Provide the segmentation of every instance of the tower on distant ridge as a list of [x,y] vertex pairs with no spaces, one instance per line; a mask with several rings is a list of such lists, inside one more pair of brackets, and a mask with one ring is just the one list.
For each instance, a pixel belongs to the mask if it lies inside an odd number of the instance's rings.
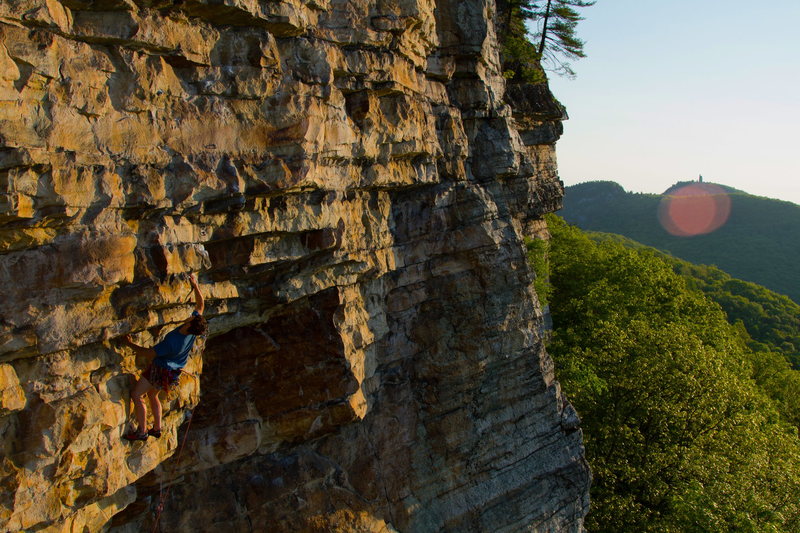
[[701,183],[703,182],[703,178],[702,175],[699,175],[698,182]]

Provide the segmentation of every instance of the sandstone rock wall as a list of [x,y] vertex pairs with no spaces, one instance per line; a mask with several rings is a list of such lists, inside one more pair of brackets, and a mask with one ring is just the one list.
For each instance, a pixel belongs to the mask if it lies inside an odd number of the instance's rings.
[[[561,393],[539,336],[541,316],[521,243],[523,233],[544,230],[539,217],[561,205],[553,145],[560,134],[561,112],[544,86],[507,89],[498,71],[492,0],[4,0],[0,5],[0,277],[4,291],[0,311],[0,530],[137,531],[153,528],[160,491],[170,490],[159,524],[165,531],[309,531],[578,531],[587,508],[589,479],[575,413]],[[148,346],[189,314],[188,286],[179,275],[198,271],[211,331],[189,363],[178,390],[165,399],[165,437],[131,445],[120,440],[130,414],[129,381],[143,364],[117,342],[127,332]]]

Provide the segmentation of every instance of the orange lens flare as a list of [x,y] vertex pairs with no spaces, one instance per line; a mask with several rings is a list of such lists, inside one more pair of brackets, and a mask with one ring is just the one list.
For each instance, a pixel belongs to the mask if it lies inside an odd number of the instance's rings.
[[722,227],[727,221],[730,214],[731,201],[729,196],[721,187],[706,183],[693,183],[674,190],[663,198],[659,206],[659,220],[664,229],[673,235],[686,237],[710,233]]

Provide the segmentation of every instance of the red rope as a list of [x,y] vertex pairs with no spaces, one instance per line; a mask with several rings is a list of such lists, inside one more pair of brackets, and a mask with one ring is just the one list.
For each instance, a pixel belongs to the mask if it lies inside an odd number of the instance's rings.
[[[157,531],[158,526],[160,519],[162,513],[171,488],[171,484],[166,490],[160,489],[160,494],[159,503],[156,509],[156,517],[152,531],[154,533]],[[176,465],[182,453],[187,439],[193,416],[193,411],[190,411],[190,415],[184,437],[180,447],[178,453],[175,457],[175,465]]]

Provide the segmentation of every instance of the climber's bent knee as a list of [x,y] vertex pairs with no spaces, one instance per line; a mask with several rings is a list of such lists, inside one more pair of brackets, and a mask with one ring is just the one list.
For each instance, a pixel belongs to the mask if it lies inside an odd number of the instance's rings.
[[134,398],[141,398],[145,394],[149,392],[153,387],[151,383],[144,377],[140,377],[136,383],[133,390],[131,394]]

